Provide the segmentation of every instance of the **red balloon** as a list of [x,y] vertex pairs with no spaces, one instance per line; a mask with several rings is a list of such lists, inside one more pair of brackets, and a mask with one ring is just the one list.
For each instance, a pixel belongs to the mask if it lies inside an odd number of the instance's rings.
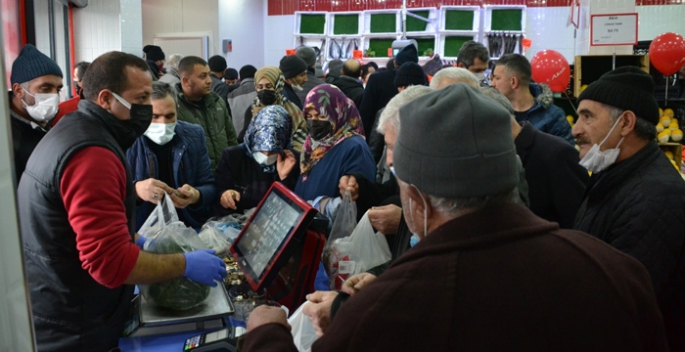
[[649,57],[652,64],[658,71],[667,76],[672,75],[679,71],[681,67],[685,64],[685,39],[679,34],[671,32],[667,32],[660,35],[655,38],[650,45],[649,50]]
[[545,50],[538,53],[531,59],[532,77],[535,82],[547,84],[553,92],[558,93],[565,91],[568,85],[570,78],[570,67],[564,56],[558,52],[553,50]]

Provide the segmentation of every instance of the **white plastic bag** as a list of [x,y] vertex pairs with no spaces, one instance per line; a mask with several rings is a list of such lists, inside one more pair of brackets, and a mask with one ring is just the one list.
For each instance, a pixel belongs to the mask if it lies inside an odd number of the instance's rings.
[[302,312],[305,305],[310,303],[307,301],[298,308],[288,320],[288,323],[292,326],[291,332],[293,336],[294,343],[299,352],[309,352],[313,343],[317,340],[317,337],[313,325],[307,316]]
[[141,227],[137,233],[149,239],[161,230],[165,226],[173,222],[178,222],[179,220],[177,213],[172,200],[168,194],[164,193],[164,197],[158,201],[157,205]]
[[[329,285],[331,289],[339,289],[342,287],[340,281],[344,282],[347,278],[344,267],[340,273],[339,262],[344,259],[345,255],[341,253],[339,249],[332,247],[334,243],[341,239],[347,238],[351,236],[357,224],[356,217],[357,211],[356,204],[352,199],[350,192],[345,192],[343,199],[337,211],[330,234],[325,246],[323,253],[323,263],[329,278]],[[344,253],[350,252],[347,249]]]
[[216,228],[208,227],[202,229],[198,236],[202,240],[206,247],[205,248],[216,250],[215,251],[218,256],[227,252],[232,242],[229,242]]
[[368,217],[368,211],[362,218],[357,226],[355,227],[350,236],[334,239],[331,241],[329,261],[332,267],[337,268],[335,276],[331,275],[330,277],[332,289],[341,289],[343,283],[350,277],[366,271],[385,263],[391,260],[391,253],[385,235],[379,232],[374,232],[373,228]]

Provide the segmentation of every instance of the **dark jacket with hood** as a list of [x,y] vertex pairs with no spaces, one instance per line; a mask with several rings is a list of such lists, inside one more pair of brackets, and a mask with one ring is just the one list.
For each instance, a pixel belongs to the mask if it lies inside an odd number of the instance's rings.
[[[11,126],[14,157],[15,174],[17,186],[18,185],[29,158],[36,147],[41,140],[47,133],[49,126],[43,127],[29,121],[16,114],[13,110],[9,109],[10,113]],[[13,97],[12,92],[9,92],[9,102]]]
[[571,127],[563,110],[553,104],[553,93],[547,85],[530,83],[530,91],[535,99],[534,105],[528,110],[524,112],[515,112],[516,120],[520,123],[526,120],[538,130],[553,135],[558,136],[569,142],[572,145],[576,145],[571,132]]
[[639,260],[649,272],[657,299],[663,315],[672,350],[677,351],[685,350],[685,182],[660,149],[654,140],[630,158],[613,165],[601,172],[592,175],[576,218],[574,228],[592,235]]
[[396,74],[396,70],[391,71],[377,72],[369,76],[359,111],[362,120],[367,141],[369,141],[377,113],[380,109],[384,108],[393,97],[399,93],[394,83]]
[[350,99],[354,102],[356,107],[358,108],[361,106],[362,100],[364,93],[364,87],[358,80],[348,76],[341,75],[332,83],[336,86]]
[[[593,237],[576,231],[560,230],[557,225],[538,218],[522,205],[492,205],[481,210],[453,219],[436,229],[392,264],[390,268],[347,301],[334,315],[328,331],[312,345],[312,351],[572,351],[667,351],[663,327],[647,272],[638,262]],[[281,324],[267,324],[251,330],[246,336],[242,351],[295,351],[291,331]]]
[[123,332],[134,290],[134,286],[124,285],[114,288],[107,288],[96,281],[82,265],[76,245],[76,237],[64,204],[60,186],[64,171],[70,159],[78,152],[88,147],[96,146],[106,148],[116,155],[126,171],[125,210],[132,242],[134,234],[135,192],[130,171],[124,150],[128,132],[117,128],[116,118],[92,102],[81,100],[78,111],[71,114],[52,129],[37,147],[33,156],[28,163],[25,174],[20,183],[18,206],[23,244],[23,250],[38,351],[105,351],[116,346],[118,340]]
[[[173,181],[166,184],[175,189],[187,184],[198,190],[201,195],[201,201],[196,205],[191,205],[183,209],[177,209],[177,212],[182,213],[187,226],[195,228],[200,228],[208,218],[210,208],[217,196],[217,191],[214,174],[207,151],[204,132],[200,126],[177,120],[174,137],[168,144],[170,148],[169,158],[174,158],[170,163]],[[139,138],[127,152],[127,157],[135,183],[150,178],[160,179],[160,164],[157,156],[151,149],[149,144],[154,143],[144,136]],[[156,205],[148,202],[140,202],[136,211],[136,229],[139,229],[153,210]]]
[[[286,99],[296,105],[301,111],[303,108],[303,104],[299,97],[298,98],[297,94],[290,84],[286,83],[281,93]],[[245,129],[248,126],[244,126]]]
[[211,90],[224,100],[226,103],[229,92],[229,86],[219,78],[215,76],[211,73],[210,76],[212,81]]

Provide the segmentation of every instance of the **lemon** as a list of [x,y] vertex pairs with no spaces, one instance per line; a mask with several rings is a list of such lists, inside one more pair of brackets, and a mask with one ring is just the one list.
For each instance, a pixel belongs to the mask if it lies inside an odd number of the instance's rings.
[[674,116],[674,111],[672,109],[668,108],[664,110],[663,115],[673,118]]
[[674,160],[670,160],[672,164],[676,169],[676,170],[680,171],[680,170],[677,165],[677,164]]
[[568,122],[572,124],[574,123],[574,119],[572,115],[567,115],[566,118]]
[[659,108],[659,116],[663,116],[664,114],[664,112],[662,108]]
[[659,133],[663,131],[664,130],[664,126],[660,123],[659,122],[656,126],[656,131]]
[[659,121],[664,127],[665,128],[669,126],[671,122],[671,119],[667,116],[662,116]]
[[673,141],[677,142],[681,141],[683,137],[683,132],[679,129],[677,129],[672,131],[670,136]]
[[663,152],[665,153],[664,154],[671,160],[675,159],[674,158],[674,155],[672,151],[668,150]]
[[667,129],[659,133],[657,138],[660,143],[668,143],[671,133],[672,132],[668,129]]

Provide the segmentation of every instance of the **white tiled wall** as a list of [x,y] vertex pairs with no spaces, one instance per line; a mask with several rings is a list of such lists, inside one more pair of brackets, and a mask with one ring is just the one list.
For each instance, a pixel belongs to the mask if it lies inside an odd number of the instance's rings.
[[142,54],[143,42],[142,19],[142,7],[141,0],[120,0],[121,39],[121,51],[140,56]]
[[100,55],[109,51],[121,49],[120,0],[90,0],[88,6],[84,8],[77,8],[73,9],[74,27],[75,53],[76,62],[83,61],[92,61]]
[[662,5],[658,6],[637,6],[636,9],[638,13],[638,40],[653,40],[656,36],[665,32],[674,32],[685,36],[685,22],[683,19],[685,16],[685,5]]
[[571,63],[573,62],[574,52],[574,25],[567,25],[570,14],[570,7],[552,7],[544,8],[528,8],[527,13],[527,30],[526,37],[532,40],[531,46],[526,52],[526,57],[531,58],[540,51],[545,50],[555,50],[559,52]]
[[[266,2],[262,2],[253,0],[219,0],[219,40],[228,39],[232,40],[233,51],[223,55],[223,50],[216,53],[224,56],[227,60],[228,66],[238,70],[243,66],[249,64],[258,68],[264,66],[265,48],[268,48],[265,42],[265,23],[267,11]],[[271,36],[275,32],[269,32]]]

